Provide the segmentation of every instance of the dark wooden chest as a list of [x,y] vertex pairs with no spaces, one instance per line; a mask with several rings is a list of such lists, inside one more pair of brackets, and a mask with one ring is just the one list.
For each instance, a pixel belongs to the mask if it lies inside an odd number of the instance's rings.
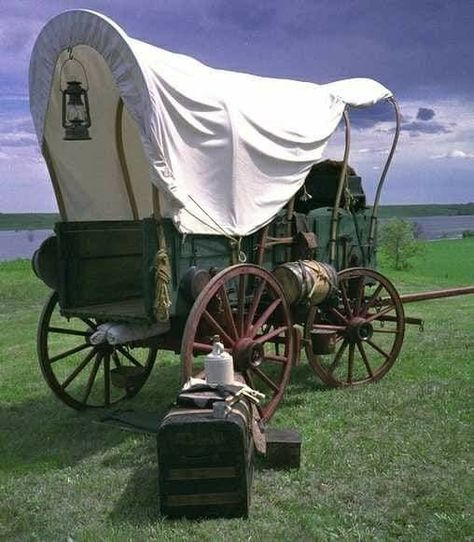
[[231,412],[223,419],[214,417],[212,409],[189,409],[179,408],[171,410],[162,421],[158,434],[158,449],[160,496],[160,505],[162,514],[171,517],[183,516],[188,517],[224,517],[247,516],[249,511],[253,464],[253,442],[251,430],[251,410],[246,402],[241,401],[233,407]]

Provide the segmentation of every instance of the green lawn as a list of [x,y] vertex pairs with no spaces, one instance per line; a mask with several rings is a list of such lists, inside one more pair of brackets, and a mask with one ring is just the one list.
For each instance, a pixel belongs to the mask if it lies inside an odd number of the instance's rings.
[[[425,318],[425,332],[409,327],[401,355],[392,370],[380,383],[355,390],[327,390],[316,379],[305,362],[295,368],[287,394],[273,420],[273,425],[298,428],[303,436],[302,467],[297,471],[256,470],[251,511],[249,520],[169,521],[160,517],[158,504],[156,446],[155,439],[95,424],[98,412],[76,413],[55,400],[43,381],[35,357],[35,327],[47,290],[34,278],[28,261],[0,263],[0,458],[0,540],[134,540],[239,540],[434,540],[445,541],[472,540],[474,536],[472,517],[473,487],[472,462],[474,295],[409,305],[406,313]],[[382,268],[402,292],[474,284],[474,239],[427,243],[424,255],[418,258],[410,271],[396,272]],[[161,356],[147,385],[129,405],[147,410],[166,410],[176,391],[180,375],[177,358],[166,353]]]

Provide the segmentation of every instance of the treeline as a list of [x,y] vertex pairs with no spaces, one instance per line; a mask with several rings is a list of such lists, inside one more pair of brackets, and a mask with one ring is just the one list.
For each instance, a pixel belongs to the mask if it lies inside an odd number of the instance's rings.
[[380,207],[379,214],[381,218],[399,217],[434,216],[446,216],[469,215],[474,215],[474,202],[462,204],[437,204],[415,205],[385,205]]
[[[474,215],[474,202],[462,204],[440,204],[418,205],[385,205],[380,207],[379,214],[379,218],[429,216],[445,216],[468,215]],[[0,230],[23,230],[52,229],[55,222],[59,220],[59,215],[54,213],[0,213]]]
[[54,213],[0,213],[0,230],[28,230],[51,229],[53,228],[55,222],[59,221],[59,215]]

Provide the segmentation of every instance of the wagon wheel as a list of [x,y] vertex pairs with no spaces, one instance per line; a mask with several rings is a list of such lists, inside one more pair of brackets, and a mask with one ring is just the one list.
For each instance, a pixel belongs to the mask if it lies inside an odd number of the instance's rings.
[[269,420],[281,400],[289,378],[294,356],[292,323],[289,308],[281,287],[269,272],[255,265],[243,264],[225,269],[215,276],[202,291],[194,303],[186,324],[182,341],[181,353],[183,376],[186,379],[201,372],[203,367],[203,356],[212,350],[212,336],[218,333],[226,349],[233,357],[235,370],[242,373],[248,385],[264,393],[266,397],[261,403],[260,412],[264,422]]
[[[325,308],[314,306],[309,310],[304,333],[306,354],[311,366],[324,383],[331,387],[354,386],[376,381],[382,378],[393,365],[400,351],[403,341],[405,327],[404,310],[397,291],[389,280],[379,273],[370,269],[360,268],[352,268],[341,271],[338,275],[339,291],[337,304]],[[313,351],[312,333],[323,332],[335,332],[335,346],[333,354],[319,355]]]
[[58,398],[71,407],[79,410],[89,407],[107,407],[126,397],[132,397],[141,389],[149,375],[155,361],[157,352],[156,348],[140,348],[130,349],[125,346],[113,347],[107,344],[93,346],[88,339],[99,323],[90,318],[76,318],[66,319],[59,314],[58,293],[53,292],[46,303],[41,315],[38,328],[37,347],[40,366],[46,382]]

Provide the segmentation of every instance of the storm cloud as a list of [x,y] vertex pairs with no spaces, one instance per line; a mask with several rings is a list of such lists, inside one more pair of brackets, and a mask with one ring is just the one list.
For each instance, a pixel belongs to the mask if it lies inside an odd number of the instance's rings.
[[433,119],[435,115],[435,111],[432,109],[428,108],[420,107],[417,114],[416,119],[418,120],[425,121],[429,121]]

